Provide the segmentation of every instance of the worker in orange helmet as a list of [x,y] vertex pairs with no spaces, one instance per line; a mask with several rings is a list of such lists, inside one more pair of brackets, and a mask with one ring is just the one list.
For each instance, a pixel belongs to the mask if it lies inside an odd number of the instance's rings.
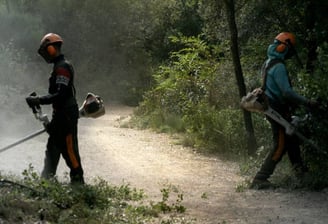
[[28,104],[34,106],[52,104],[53,110],[52,118],[50,122],[47,126],[47,131],[49,135],[46,152],[45,155],[44,166],[41,176],[47,179],[52,178],[55,176],[60,157],[61,154],[70,170],[70,175],[71,183],[76,183],[83,184],[84,182],[83,171],[80,158],[78,144],[77,129],[79,114],[78,106],[75,98],[76,94],[74,83],[74,71],[70,62],[66,60],[61,51],[61,47],[63,43],[63,39],[58,34],[52,33],[48,33],[42,38],[38,52],[43,57],[47,63],[53,63],[53,69],[49,81],[48,94],[43,96],[30,96],[26,98]]
[[[297,56],[295,48],[296,40],[295,35],[289,32],[282,32],[276,36],[272,44],[269,45],[267,52],[268,57],[264,64],[262,69],[270,64],[275,63],[266,72],[264,79],[265,95],[267,96],[270,107],[274,109],[288,121],[291,121],[291,114],[294,108],[300,105],[311,107],[317,107],[317,102],[300,95],[293,90],[285,63],[285,60],[290,58],[295,55]],[[285,128],[267,116],[268,121],[270,122],[273,135],[273,148],[269,153],[260,169],[255,176],[251,184],[251,188],[260,189],[273,187],[274,185],[268,180],[273,173],[277,164],[281,161],[283,155],[287,153],[290,161],[297,177],[301,179],[307,170],[307,169],[302,160],[300,150],[299,141],[295,135],[289,135],[285,133]]]

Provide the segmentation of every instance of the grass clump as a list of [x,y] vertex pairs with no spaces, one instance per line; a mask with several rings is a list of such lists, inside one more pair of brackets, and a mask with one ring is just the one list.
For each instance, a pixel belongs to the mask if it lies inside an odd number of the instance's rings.
[[0,222],[4,224],[9,223],[35,223],[41,221],[45,223],[77,224],[110,223],[120,224],[129,223],[191,223],[182,216],[186,209],[182,204],[183,195],[178,192],[178,198],[173,204],[169,203],[170,194],[172,190],[168,188],[161,190],[163,196],[161,201],[157,202],[149,201],[143,191],[132,187],[128,185],[114,186],[100,178],[96,178],[92,185],[87,184],[83,185],[73,185],[66,183],[61,183],[56,180],[46,180],[42,179],[33,171],[33,167],[31,166],[23,172],[23,178],[8,177],[0,176]]

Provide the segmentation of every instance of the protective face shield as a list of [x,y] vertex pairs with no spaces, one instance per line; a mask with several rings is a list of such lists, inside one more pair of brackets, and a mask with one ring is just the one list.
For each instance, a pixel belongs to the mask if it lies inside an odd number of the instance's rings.
[[59,35],[52,33],[48,33],[41,39],[40,46],[38,50],[38,53],[44,58],[47,63],[52,63],[53,59],[57,56],[58,51],[59,51],[61,46],[63,42],[63,40]]

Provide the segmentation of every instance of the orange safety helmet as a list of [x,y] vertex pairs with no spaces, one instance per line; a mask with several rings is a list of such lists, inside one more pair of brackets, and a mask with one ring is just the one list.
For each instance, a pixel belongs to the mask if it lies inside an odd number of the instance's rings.
[[58,34],[52,33],[48,33],[41,39],[40,46],[38,52],[48,63],[51,63],[54,58],[57,54],[57,48],[61,46],[63,42],[63,40]]
[[276,47],[276,51],[280,53],[283,53],[288,47],[291,50],[295,47],[296,41],[295,35],[289,32],[281,32],[283,33],[279,33],[275,38],[279,43],[280,44]]

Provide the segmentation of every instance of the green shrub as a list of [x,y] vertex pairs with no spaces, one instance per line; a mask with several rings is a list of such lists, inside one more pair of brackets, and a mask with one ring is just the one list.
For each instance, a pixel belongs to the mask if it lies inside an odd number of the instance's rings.
[[192,223],[182,216],[186,209],[183,205],[183,195],[180,189],[172,185],[166,186],[160,190],[163,196],[161,201],[149,201],[143,191],[132,187],[128,185],[115,186],[100,178],[96,178],[92,184],[80,185],[72,185],[65,183],[61,183],[56,180],[45,180],[40,178],[31,165],[23,172],[23,179],[19,179],[12,177],[0,176],[0,218],[5,223],[15,223],[19,222],[30,223],[34,223],[38,220],[41,220],[52,223],[121,223],[159,223],[162,221],[169,223]]
[[194,139],[194,146],[208,149],[214,152],[228,153],[239,154],[241,153],[240,149],[243,149],[243,145],[245,145],[244,127],[242,121],[241,111],[237,109],[226,109],[218,110],[212,107],[205,105],[196,105],[194,112],[184,116],[184,120],[187,125],[187,136],[193,137],[190,139]]
[[318,58],[315,71],[311,76],[305,72],[298,75],[298,83],[303,84],[297,88],[302,92],[302,94],[310,98],[319,100],[320,104],[318,108],[299,112],[302,117],[305,114],[311,115],[303,126],[302,132],[318,146],[319,151],[314,149],[310,145],[304,144],[303,151],[305,161],[309,167],[309,176],[306,183],[310,188],[320,189],[328,186],[328,165],[327,161],[328,157],[328,140],[327,136],[328,128],[328,119],[327,115],[328,103],[328,79],[327,75],[328,69],[328,45],[326,42],[318,48]]
[[144,98],[137,111],[136,115],[143,121],[142,125],[164,131],[168,130],[182,132],[186,134],[185,143],[212,151],[229,152],[239,153],[244,144],[244,131],[241,112],[235,103],[231,106],[231,102],[238,102],[236,94],[237,92],[227,72],[230,63],[225,61],[219,62],[217,56],[222,49],[212,47],[198,38],[172,37],[171,41],[180,43],[184,48],[171,54],[169,64],[160,66],[154,76],[156,83],[155,87],[149,91],[145,93]]

